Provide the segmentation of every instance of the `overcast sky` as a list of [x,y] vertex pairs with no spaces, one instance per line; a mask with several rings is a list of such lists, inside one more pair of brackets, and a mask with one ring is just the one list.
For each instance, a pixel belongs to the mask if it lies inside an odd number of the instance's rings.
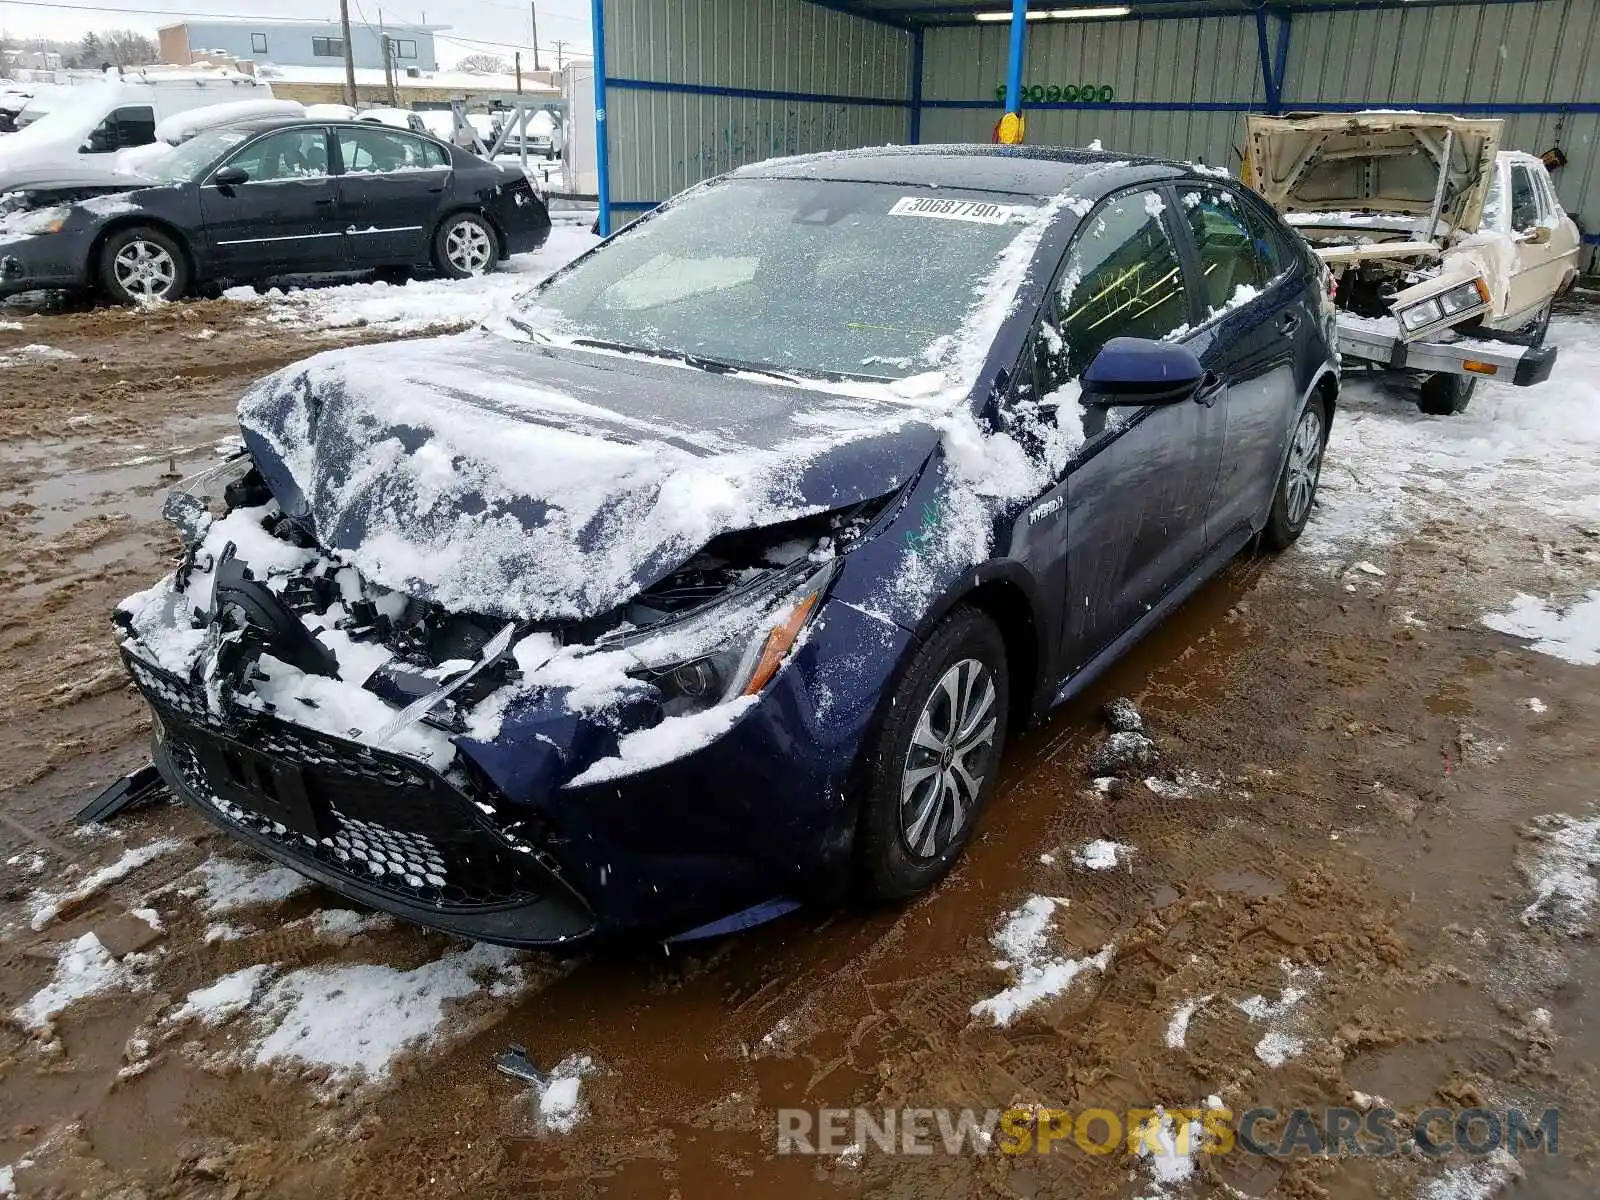
[[[309,18],[338,20],[337,0],[66,0],[61,4],[0,0],[0,30],[13,38],[44,37],[75,40],[88,31],[131,27],[153,35],[157,27],[207,15],[260,16],[266,19]],[[527,50],[531,43],[529,5],[518,0],[381,0],[350,0],[351,22],[378,24],[380,8],[385,21],[428,22],[452,27],[437,37],[440,62],[447,65],[467,54],[479,52],[509,56],[516,49]],[[590,0],[537,0],[540,53],[553,59],[556,40],[567,42],[566,53],[588,55],[591,42]]]

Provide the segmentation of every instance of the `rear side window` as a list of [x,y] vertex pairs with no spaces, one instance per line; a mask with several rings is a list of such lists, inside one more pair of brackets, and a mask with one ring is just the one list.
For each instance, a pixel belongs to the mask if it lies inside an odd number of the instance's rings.
[[375,124],[365,128],[339,128],[338,135],[345,172],[351,174],[387,173],[443,167],[448,163],[443,149],[433,142]]
[[1197,249],[1201,273],[1199,289],[1208,316],[1238,305],[1255,296],[1276,273],[1270,264],[1263,261],[1258,239],[1250,224],[1244,204],[1230,191],[1212,186],[1179,190],[1184,216]]
[[154,143],[156,121],[153,107],[147,106],[126,106],[114,110],[90,134],[83,147],[84,152],[102,153]]
[[1109,339],[1123,335],[1158,340],[1178,333],[1187,327],[1189,309],[1179,257],[1163,218],[1166,205],[1156,192],[1135,192],[1107,203],[1085,220],[1068,252],[1056,300],[1061,345],[1051,345],[1048,374],[1054,382],[1077,377]]
[[1515,230],[1528,230],[1539,224],[1541,215],[1537,192],[1529,171],[1524,165],[1514,165],[1511,172],[1512,210],[1511,226]]

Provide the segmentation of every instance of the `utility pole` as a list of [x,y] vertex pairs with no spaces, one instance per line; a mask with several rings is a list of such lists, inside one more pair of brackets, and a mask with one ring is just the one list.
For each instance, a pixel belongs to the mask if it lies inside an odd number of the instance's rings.
[[540,68],[537,23],[537,11],[536,0],[530,0],[531,28],[532,37],[534,70],[539,72]]
[[515,63],[516,85],[517,94],[521,95],[523,91],[522,74],[522,69],[521,65],[522,59],[521,51],[516,51],[514,57]]
[[564,67],[564,47],[567,43],[561,40],[555,41],[556,57],[556,68],[559,73]]
[[347,105],[353,108],[357,103],[357,94],[350,27],[348,4],[348,0],[340,0],[340,15],[345,73],[345,96]]

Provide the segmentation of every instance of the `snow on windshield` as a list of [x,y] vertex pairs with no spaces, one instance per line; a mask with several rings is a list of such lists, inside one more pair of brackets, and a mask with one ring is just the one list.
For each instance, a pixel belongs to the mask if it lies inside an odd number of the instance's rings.
[[547,336],[596,340],[614,345],[823,376],[904,377],[944,365],[943,356],[962,329],[976,293],[996,270],[1001,254],[1042,211],[1036,198],[871,183],[749,178],[699,190],[655,215],[531,295],[520,316],[526,327]]

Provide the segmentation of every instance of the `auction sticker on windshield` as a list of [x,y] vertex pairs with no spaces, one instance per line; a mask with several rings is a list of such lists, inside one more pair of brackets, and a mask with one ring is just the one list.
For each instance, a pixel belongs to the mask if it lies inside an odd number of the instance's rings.
[[1030,212],[1028,208],[983,202],[917,197],[902,197],[889,209],[889,215],[908,215],[998,225],[1005,224],[1015,217]]

